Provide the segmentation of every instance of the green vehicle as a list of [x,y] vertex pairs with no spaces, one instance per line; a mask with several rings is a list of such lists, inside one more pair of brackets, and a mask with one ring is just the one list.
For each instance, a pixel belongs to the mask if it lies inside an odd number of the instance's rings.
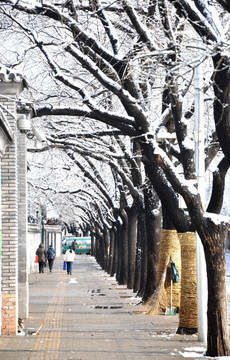
[[89,237],[81,237],[69,236],[65,236],[63,237],[62,246],[62,253],[65,254],[66,252],[72,244],[74,240],[76,240],[76,244],[75,253],[78,254],[90,254],[91,248],[91,238]]

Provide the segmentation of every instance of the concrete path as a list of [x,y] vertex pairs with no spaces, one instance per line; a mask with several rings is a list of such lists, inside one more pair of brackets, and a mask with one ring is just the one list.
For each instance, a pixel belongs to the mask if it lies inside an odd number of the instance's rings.
[[[26,335],[0,337],[0,360],[94,360],[133,359],[169,360],[176,359],[200,359],[205,350],[205,344],[197,342],[197,335],[184,336],[175,334],[178,324],[178,316],[169,316],[161,315],[152,317],[139,314],[137,304],[140,299],[136,298],[132,291],[123,286],[118,286],[115,280],[107,275],[97,264],[93,257],[85,255],[78,255],[74,265],[73,275],[68,275],[62,269],[63,259],[55,260],[53,275],[46,268],[44,274],[37,273],[29,275],[30,289],[30,316],[25,321]],[[44,323],[37,336],[32,334]]]

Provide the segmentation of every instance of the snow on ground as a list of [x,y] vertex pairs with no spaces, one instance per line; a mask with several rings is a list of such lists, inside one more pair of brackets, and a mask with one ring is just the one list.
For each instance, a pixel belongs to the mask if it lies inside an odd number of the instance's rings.
[[179,354],[186,358],[202,358],[200,357],[204,358],[208,358],[204,356],[204,354],[206,350],[206,348],[196,347],[192,347],[188,348],[188,347],[184,349],[186,351],[184,352],[179,351]]
[[187,348],[184,350],[189,350],[186,352],[180,352],[179,350],[179,354],[186,358],[192,358],[197,359],[197,360],[201,358],[204,359],[221,360],[221,359],[226,360],[230,360],[230,358],[229,356],[225,357],[206,357],[204,354],[206,349],[204,349],[204,353],[202,354],[198,353],[195,351],[193,351],[193,348]]

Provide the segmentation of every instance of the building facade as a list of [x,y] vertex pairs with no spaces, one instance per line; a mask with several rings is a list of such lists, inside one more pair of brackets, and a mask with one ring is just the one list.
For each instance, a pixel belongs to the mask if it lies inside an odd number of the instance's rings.
[[25,82],[22,76],[14,71],[3,66],[0,66],[0,270],[0,283],[1,287],[0,296],[1,311],[0,314],[0,323],[1,335],[14,335],[18,333],[18,318],[26,318],[29,314],[29,294],[28,273],[34,271],[38,271],[34,262],[36,250],[41,241],[48,248],[49,243],[55,247],[57,256],[61,256],[61,243],[62,237],[61,226],[49,226],[44,224],[41,220],[41,216],[37,216],[37,220],[35,224],[28,224],[27,163],[27,130],[29,118],[29,110],[18,106],[19,95],[25,87]]
[[[20,310],[23,316],[28,316],[28,281],[26,267],[26,253],[25,249],[26,245],[26,202],[21,200],[26,197],[26,172],[25,149],[25,134],[21,134],[18,130],[17,125],[17,104],[19,95],[24,87],[24,81],[21,75],[10,69],[0,66],[0,140],[1,147],[0,149],[1,165],[1,208],[0,213],[1,233],[0,252],[1,274],[1,295],[0,299],[1,305],[1,334],[17,334],[18,315]],[[19,294],[21,294],[20,298],[23,299],[23,303],[19,303]]]

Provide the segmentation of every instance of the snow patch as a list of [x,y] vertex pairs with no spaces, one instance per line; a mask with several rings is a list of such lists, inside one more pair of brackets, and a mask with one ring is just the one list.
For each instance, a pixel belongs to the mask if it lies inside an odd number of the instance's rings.
[[206,349],[205,347],[188,347],[184,348],[185,352],[183,352],[179,351],[180,354],[184,357],[189,358],[187,357],[191,357],[198,358],[196,357],[202,358],[200,357],[205,357],[205,353]]
[[186,358],[190,358],[191,357],[195,358],[200,357],[205,357],[203,356],[205,355],[194,352],[183,352],[179,351],[179,354]]
[[211,219],[214,224],[219,225],[222,223],[230,223],[230,217],[228,216],[221,215],[212,213],[205,212],[204,215],[204,217]]
[[[184,357],[187,358],[198,358],[211,359],[216,360],[221,359],[226,360],[230,360],[230,358],[229,356],[217,357],[211,357],[205,356],[206,348],[204,347],[187,347],[183,349],[185,350],[184,352],[180,351],[178,353]],[[171,355],[176,355],[175,353]]]

